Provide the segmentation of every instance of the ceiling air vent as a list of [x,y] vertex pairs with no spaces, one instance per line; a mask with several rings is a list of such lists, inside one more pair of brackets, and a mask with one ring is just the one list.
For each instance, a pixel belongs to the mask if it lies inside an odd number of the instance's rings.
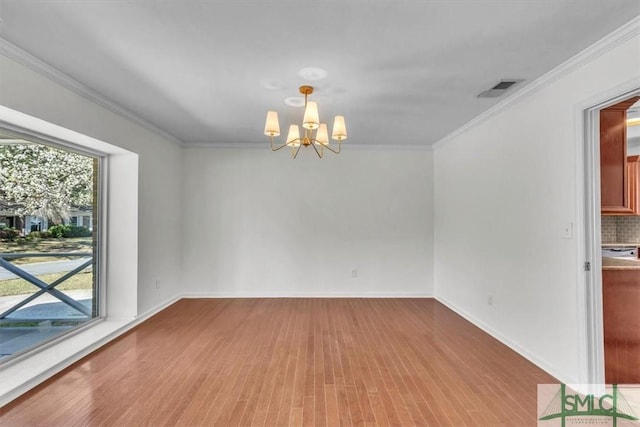
[[493,98],[501,96],[511,88],[524,80],[522,79],[502,79],[490,89],[484,91],[477,96],[479,98]]

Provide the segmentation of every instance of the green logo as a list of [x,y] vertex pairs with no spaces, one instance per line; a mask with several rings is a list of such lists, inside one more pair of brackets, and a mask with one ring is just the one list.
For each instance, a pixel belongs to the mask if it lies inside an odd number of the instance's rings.
[[616,427],[618,419],[638,421],[629,404],[618,388],[618,385],[613,385],[610,394],[605,394],[601,396],[595,396],[592,394],[583,395],[578,393],[567,393],[566,384],[561,384],[560,389],[555,395],[539,419],[540,421],[544,421],[559,418],[561,421],[561,426],[565,427],[567,418],[574,417],[580,417],[584,418],[589,417],[609,418],[613,421],[613,426]]

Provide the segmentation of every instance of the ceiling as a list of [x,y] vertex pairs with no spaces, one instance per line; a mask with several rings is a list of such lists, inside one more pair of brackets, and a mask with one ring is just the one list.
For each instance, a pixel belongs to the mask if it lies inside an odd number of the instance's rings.
[[[520,89],[640,14],[640,0],[471,0],[431,1],[297,0],[293,1],[211,0],[110,0],[72,1],[0,0],[0,36],[185,143],[232,144],[267,143],[263,131],[266,110],[278,110],[282,132],[302,119],[302,109],[285,105],[284,99],[299,95],[297,87],[307,83],[317,88],[311,99],[318,101],[321,120],[329,122],[334,114],[346,116],[349,138],[345,143],[393,146],[431,145],[502,100],[476,97],[503,78],[525,79],[504,96]],[[326,70],[326,78],[320,73],[299,73],[308,66]]]

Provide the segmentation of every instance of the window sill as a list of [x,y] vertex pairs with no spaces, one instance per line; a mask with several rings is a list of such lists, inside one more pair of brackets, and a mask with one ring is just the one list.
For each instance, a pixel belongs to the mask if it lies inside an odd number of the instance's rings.
[[23,358],[16,359],[0,369],[0,408],[43,381],[59,372],[78,360],[119,336],[138,323],[138,319],[120,320],[105,319],[93,323],[82,330],[57,342],[35,351]]

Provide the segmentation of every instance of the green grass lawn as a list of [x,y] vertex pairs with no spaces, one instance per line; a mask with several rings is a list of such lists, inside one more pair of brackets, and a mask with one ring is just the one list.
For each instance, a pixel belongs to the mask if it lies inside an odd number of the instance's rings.
[[[25,240],[27,239],[19,239],[13,242],[7,241],[0,241],[0,253],[49,253],[84,252],[91,253],[93,241],[91,237],[84,237],[80,238],[41,239]],[[66,259],[72,259],[72,257],[40,257],[36,258],[21,258],[10,261],[15,264],[22,264],[36,262],[52,261]]]
[[[40,289],[22,279],[18,278],[16,279],[0,280],[0,297],[7,296],[29,294],[34,293]],[[91,289],[92,285],[92,272],[81,272],[71,277],[55,288],[61,291],[67,290],[84,289]],[[54,274],[50,274],[37,276],[39,279],[50,284],[65,273],[56,273]]]
[[[5,241],[0,241],[0,253],[91,253],[93,239],[84,238],[39,239],[28,240],[20,239],[13,242]],[[4,296],[30,294],[36,292],[38,288],[22,279],[17,279],[0,280],[0,297]],[[92,289],[92,272],[86,271],[75,275],[55,288],[59,290]],[[76,257],[35,257],[10,260],[10,262],[17,265],[22,264],[78,258]],[[65,273],[56,273],[37,276],[42,281],[50,284]]]

